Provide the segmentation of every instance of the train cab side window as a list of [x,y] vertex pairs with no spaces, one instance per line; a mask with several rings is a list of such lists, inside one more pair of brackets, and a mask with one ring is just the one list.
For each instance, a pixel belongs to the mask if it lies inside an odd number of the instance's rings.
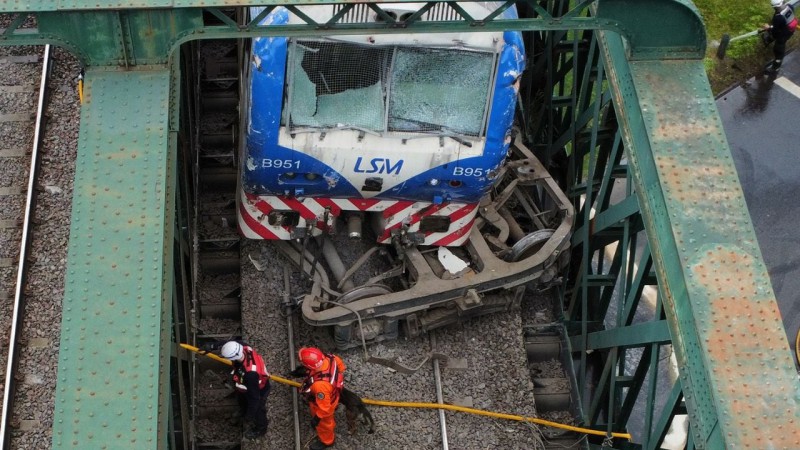
[[[282,94],[282,103],[284,106],[281,111],[280,126],[286,126],[289,121],[289,112],[286,107],[289,103],[289,94],[288,83],[284,83]],[[287,62],[288,64],[288,57]]]

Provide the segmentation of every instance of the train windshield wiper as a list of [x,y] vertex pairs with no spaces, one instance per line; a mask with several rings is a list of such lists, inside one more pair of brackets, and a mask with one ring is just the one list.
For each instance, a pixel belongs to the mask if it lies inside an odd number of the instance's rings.
[[359,131],[362,136],[365,134],[370,134],[376,136],[382,136],[381,133],[361,127],[350,125],[339,124],[337,125],[331,125],[325,126],[321,125],[317,127],[307,127],[297,128],[290,131],[291,134],[314,133],[321,133],[323,134],[330,130],[354,130]]
[[[434,136],[449,137],[460,144],[472,148],[472,143],[467,140],[470,136],[455,132],[443,125],[419,120],[400,117],[394,117],[394,119],[416,124],[431,130],[402,130],[405,131],[416,131],[436,135]],[[429,133],[429,131],[433,131],[435,133]]]
[[339,124],[331,128],[339,130],[355,130],[365,134],[370,134],[376,136],[382,136],[382,134],[375,131],[371,130],[365,128],[352,125]]

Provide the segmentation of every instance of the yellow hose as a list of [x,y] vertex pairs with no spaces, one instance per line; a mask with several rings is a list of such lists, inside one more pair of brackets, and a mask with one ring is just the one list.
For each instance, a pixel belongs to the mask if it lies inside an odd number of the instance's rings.
[[80,75],[78,81],[78,92],[80,104],[83,104],[84,99],[83,96],[83,75]]
[[199,354],[208,357],[217,361],[228,365],[232,365],[232,362],[224,358],[220,357],[215,354],[201,350],[199,348],[183,343],[178,344],[183,348]]
[[[602,436],[608,436],[607,432],[574,426],[550,421],[538,418],[501,413],[492,412],[478,409],[446,404],[415,402],[397,402],[391,401],[375,400],[364,398],[363,402],[370,405],[397,407],[440,409],[462,412],[491,417],[518,421],[535,423],[541,425],[573,431],[580,433]],[[627,433],[611,432],[611,436],[617,438],[631,439],[631,435]]]
[[[609,436],[607,432],[574,426],[546,420],[538,418],[486,411],[478,409],[446,404],[418,402],[399,402],[369,399],[363,398],[363,403],[378,406],[435,409],[463,412],[484,416],[526,422],[587,434],[601,436]],[[196,347],[181,343],[180,346],[186,349],[211,358],[229,365],[233,365],[231,362],[212,353],[202,351]],[[295,387],[299,387],[301,384],[275,375],[270,375],[271,379],[277,382]],[[631,439],[631,435],[627,433],[611,432],[610,436],[616,438]],[[798,339],[800,339],[800,332],[798,332]]]
[[[210,358],[230,366],[232,362],[224,358],[217,356],[216,354],[204,351],[196,347],[187,344],[182,343],[178,344],[183,348],[199,354]],[[295,387],[300,387],[300,383],[287,379],[274,375],[270,375],[271,379],[277,382]]]

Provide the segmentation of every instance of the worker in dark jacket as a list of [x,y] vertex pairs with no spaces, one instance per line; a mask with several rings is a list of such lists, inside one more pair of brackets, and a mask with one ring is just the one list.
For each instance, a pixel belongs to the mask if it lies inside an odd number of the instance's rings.
[[317,433],[317,437],[310,445],[309,450],[320,450],[332,446],[335,440],[335,425],[334,414],[339,403],[340,394],[343,389],[345,365],[340,357],[332,354],[325,354],[320,349],[312,347],[304,347],[299,350],[298,354],[301,365],[290,374],[296,377],[305,376],[305,380],[299,388],[300,395],[308,402],[312,418],[312,423]]
[[[266,434],[268,423],[266,405],[266,401],[270,391],[270,375],[261,356],[251,347],[245,343],[238,341],[228,341],[221,346],[220,356],[232,362],[233,368],[231,372],[232,381],[237,394],[237,398],[246,424],[251,424],[243,435],[248,439],[255,439]],[[203,347],[204,350],[214,349],[216,345],[212,343]]]
[[764,42],[774,41],[773,51],[774,59],[765,66],[765,73],[770,74],[776,74],[781,65],[786,51],[786,43],[793,34],[797,26],[798,22],[794,14],[793,8],[789,4],[784,5],[782,0],[771,0],[771,4],[774,10],[774,14],[772,19],[771,24],[764,24],[763,29],[767,38]]

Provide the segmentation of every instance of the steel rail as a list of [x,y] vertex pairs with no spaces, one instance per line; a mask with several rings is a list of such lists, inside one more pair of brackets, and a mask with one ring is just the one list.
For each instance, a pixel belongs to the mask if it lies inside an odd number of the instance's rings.
[[47,85],[51,67],[50,52],[50,45],[46,45],[44,49],[43,64],[36,115],[32,150],[22,233],[19,256],[15,295],[12,312],[12,319],[9,337],[9,343],[3,402],[2,417],[0,421],[0,448],[5,450],[10,448],[10,419],[14,401],[15,385],[15,377],[18,364],[18,335],[21,331],[25,302],[24,286],[27,278],[27,261],[31,237],[32,216],[36,198],[36,190],[35,186],[39,171],[40,153],[43,137],[43,130],[44,112],[47,101]]
[[[443,396],[441,376],[440,366],[438,358],[433,358],[432,362],[434,374],[436,395],[438,404],[444,404],[443,400]],[[446,418],[444,409],[440,409],[438,410],[440,425],[440,429],[442,436],[442,450],[449,450],[449,445],[448,440]],[[436,342],[435,335],[431,332],[430,337],[431,352],[435,351]]]
[[[200,247],[198,232],[200,207],[199,194],[199,166],[200,162],[199,151],[196,150],[192,160],[192,188],[191,193],[195,196],[191,200],[191,216],[189,220],[191,224],[191,314],[190,323],[199,323],[201,313],[200,296],[198,290],[200,259],[199,251]],[[189,120],[194,120],[195,132],[190,136],[192,148],[199,149],[201,116],[200,109],[200,75],[193,77],[193,81],[194,116]],[[198,399],[200,395],[200,389],[197,381],[199,377],[197,364],[191,364],[191,403],[189,407],[192,419],[199,417],[199,410]],[[200,66],[200,52],[199,47],[191,49],[190,61],[197,65],[198,71]],[[197,329],[194,325],[190,326],[192,344],[197,344]],[[197,435],[192,426],[189,438],[190,442],[195,443]]]
[[[284,287],[284,292],[282,298],[282,304],[284,307],[287,320],[288,349],[289,355],[289,366],[292,371],[297,367],[294,337],[293,316],[292,312],[293,304],[291,297],[291,292],[290,273],[288,265],[284,265],[283,269]],[[292,389],[292,406],[293,428],[295,443],[295,450],[301,450],[301,443],[299,419],[298,389]]]

